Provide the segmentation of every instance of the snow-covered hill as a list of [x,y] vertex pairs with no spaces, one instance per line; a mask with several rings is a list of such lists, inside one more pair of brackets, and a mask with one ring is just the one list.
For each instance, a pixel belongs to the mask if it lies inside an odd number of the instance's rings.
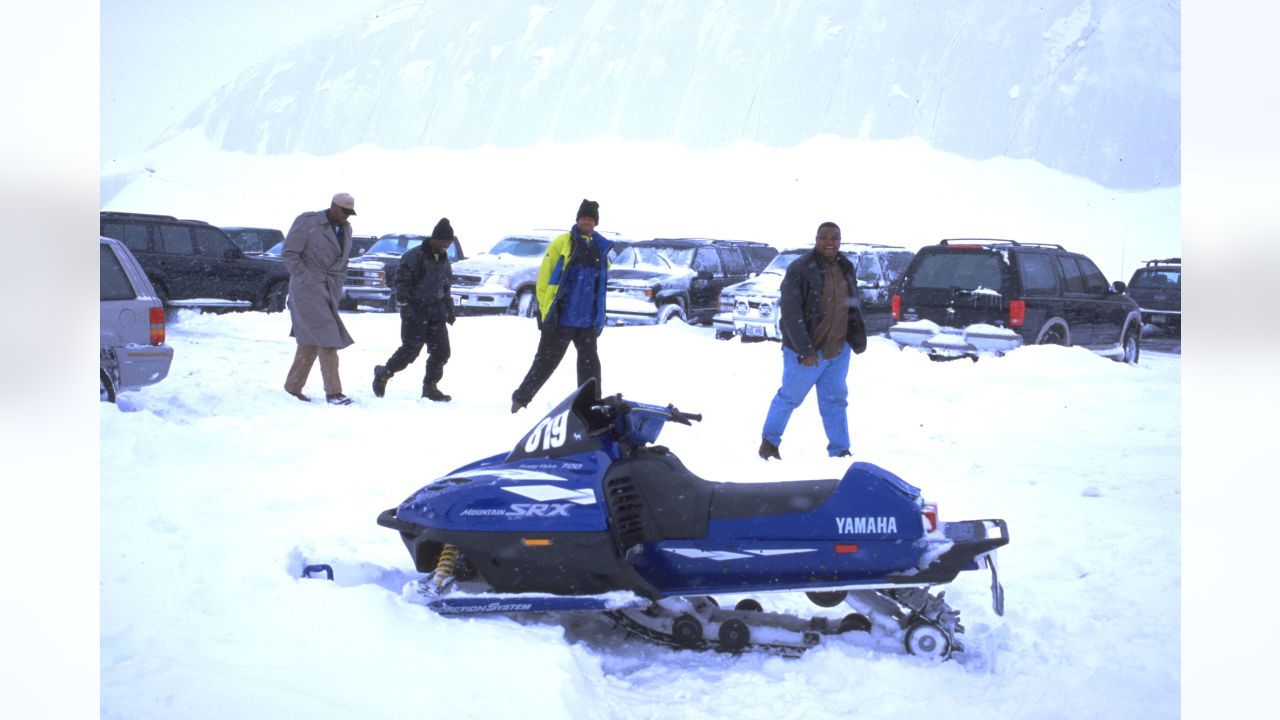
[[1114,189],[1139,190],[1180,185],[1181,1],[1053,0],[1028,4],[993,0],[952,3],[822,0],[795,3],[584,0],[535,4],[525,0],[473,3],[427,0],[389,3],[306,43],[288,48],[220,89],[174,130],[202,127],[221,149],[263,154],[334,154],[364,143],[387,149],[522,147],[542,142],[577,143],[605,135],[635,141],[674,141],[693,150],[721,148],[741,139],[786,148],[818,135],[868,139],[919,137],[933,147],[968,158],[1027,158]]

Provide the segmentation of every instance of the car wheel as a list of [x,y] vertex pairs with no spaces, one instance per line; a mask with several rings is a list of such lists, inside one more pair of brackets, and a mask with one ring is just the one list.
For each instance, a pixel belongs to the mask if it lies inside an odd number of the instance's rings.
[[1123,354],[1120,359],[1127,364],[1136,364],[1139,362],[1140,350],[1140,332],[1136,327],[1130,326],[1125,332],[1122,341]]
[[106,371],[100,368],[100,402],[116,403],[116,391],[113,383],[109,377]]
[[516,315],[523,318],[532,318],[538,310],[538,306],[536,298],[532,289],[525,289],[519,293],[515,305]]
[[284,282],[277,282],[269,287],[264,295],[263,306],[263,311],[271,313],[283,311],[286,307],[286,303],[288,292],[288,284]]
[[1065,346],[1069,344],[1068,339],[1069,335],[1067,329],[1063,326],[1058,324],[1054,324],[1042,330],[1037,342],[1038,345],[1060,345]]
[[685,322],[685,316],[682,307],[677,303],[668,303],[659,308],[656,320],[657,324],[666,324],[675,318]]

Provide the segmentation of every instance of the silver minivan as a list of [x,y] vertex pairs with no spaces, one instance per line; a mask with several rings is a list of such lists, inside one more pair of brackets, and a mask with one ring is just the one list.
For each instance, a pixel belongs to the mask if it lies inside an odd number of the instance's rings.
[[138,389],[161,381],[167,376],[172,362],[173,348],[165,344],[165,319],[164,308],[151,283],[129,249],[117,240],[100,236],[100,400],[114,403],[119,392]]

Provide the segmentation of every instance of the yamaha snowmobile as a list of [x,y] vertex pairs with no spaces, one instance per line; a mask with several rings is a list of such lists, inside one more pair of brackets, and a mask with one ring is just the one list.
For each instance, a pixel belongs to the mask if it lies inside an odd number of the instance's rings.
[[[1003,615],[1003,590],[996,571],[996,550],[1010,541],[1004,520],[942,521],[917,488],[872,463],[854,462],[840,479],[772,482],[711,482],[694,475],[666,447],[653,445],[667,422],[689,425],[701,415],[625,400],[619,395],[597,400],[591,380],[546,414],[511,450],[462,467],[429,484],[378,517],[379,525],[398,531],[423,579],[408,583],[403,595],[444,615],[582,611],[602,612],[637,636],[677,647],[729,651],[764,649],[793,655],[819,643],[824,635],[871,630],[874,621],[900,639],[909,653],[944,659],[961,649],[959,614],[929,589],[951,582],[963,570],[990,569],[993,609]],[[838,619],[765,611],[750,597],[730,609],[717,606],[714,595],[805,592],[813,603],[830,608],[845,602],[857,611]]]

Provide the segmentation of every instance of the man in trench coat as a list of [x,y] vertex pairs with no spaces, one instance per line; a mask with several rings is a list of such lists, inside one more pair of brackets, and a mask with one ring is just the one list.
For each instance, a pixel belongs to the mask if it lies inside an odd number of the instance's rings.
[[301,213],[295,220],[285,238],[282,259],[290,275],[288,302],[292,323],[291,336],[295,337],[298,345],[293,363],[288,373],[284,387],[289,394],[303,401],[311,401],[302,392],[313,364],[318,356],[327,402],[334,405],[348,405],[353,401],[342,393],[337,351],[354,343],[337,313],[346,276],[352,231],[348,218],[356,214],[352,195],[338,192],[327,210]]

